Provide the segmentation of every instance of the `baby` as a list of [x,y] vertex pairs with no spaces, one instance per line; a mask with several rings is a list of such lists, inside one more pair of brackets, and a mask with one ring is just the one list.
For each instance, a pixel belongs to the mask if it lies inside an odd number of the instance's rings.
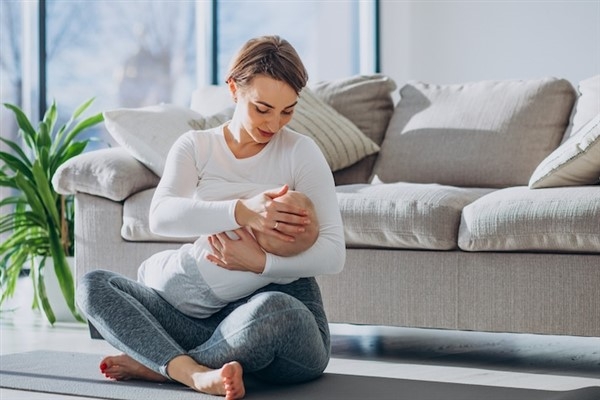
[[[138,271],[138,280],[153,289],[175,308],[187,315],[197,318],[205,318],[217,312],[229,303],[249,295],[269,283],[289,283],[294,279],[270,279],[256,273],[228,270],[215,265],[206,259],[206,255],[212,252],[206,236],[202,236],[193,244],[186,244],[178,250],[169,250],[158,253],[143,262]],[[313,203],[306,195],[292,190],[273,200],[297,206],[306,210],[311,223],[304,226],[306,230],[295,235],[295,241],[288,242],[261,232],[250,230],[263,250],[274,255],[285,257],[294,256],[310,248],[317,240],[319,233],[319,226]],[[228,234],[232,238],[233,233]]]

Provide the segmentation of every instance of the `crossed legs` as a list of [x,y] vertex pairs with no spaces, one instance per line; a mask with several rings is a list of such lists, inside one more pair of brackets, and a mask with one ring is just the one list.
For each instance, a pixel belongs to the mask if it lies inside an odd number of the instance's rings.
[[[329,333],[315,280],[301,280],[288,285],[271,285],[255,295],[232,304],[209,319],[194,319],[181,314],[150,289],[134,281],[108,271],[96,270],[85,276],[78,286],[78,302],[80,307],[106,340],[125,354],[107,357],[101,362],[101,368],[106,376],[113,379],[141,379],[154,381],[175,380],[204,393],[223,395],[227,400],[244,397],[243,373],[251,373],[259,378],[280,382],[298,382],[316,378],[322,373],[329,359]],[[271,291],[274,287],[281,291]]]

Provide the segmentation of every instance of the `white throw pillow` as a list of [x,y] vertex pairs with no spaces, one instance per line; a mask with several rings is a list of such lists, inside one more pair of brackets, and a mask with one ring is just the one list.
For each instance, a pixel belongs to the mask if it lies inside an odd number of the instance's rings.
[[573,108],[570,122],[563,139],[563,143],[570,137],[580,131],[580,129],[597,115],[600,111],[600,75],[597,75],[590,78],[580,81],[578,85],[578,97],[575,105]]
[[159,176],[162,174],[169,149],[180,135],[190,130],[208,129],[219,125],[228,119],[227,115],[219,114],[209,117],[204,117],[200,114],[188,108],[169,104],[161,104],[153,106],[138,108],[124,108],[104,112],[104,118],[105,124],[111,136],[135,158]]
[[570,138],[541,162],[532,175],[529,182],[529,188],[540,188],[583,185],[597,183],[600,179],[600,113],[577,131]]

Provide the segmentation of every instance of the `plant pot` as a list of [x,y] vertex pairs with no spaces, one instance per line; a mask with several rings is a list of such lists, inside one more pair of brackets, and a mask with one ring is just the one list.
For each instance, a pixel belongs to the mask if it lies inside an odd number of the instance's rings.
[[[78,322],[72,314],[66,302],[62,292],[56,275],[52,258],[48,257],[45,264],[44,271],[44,281],[48,300],[56,317],[56,322]],[[74,277],[75,271],[75,261],[74,257],[66,257],[71,271]]]

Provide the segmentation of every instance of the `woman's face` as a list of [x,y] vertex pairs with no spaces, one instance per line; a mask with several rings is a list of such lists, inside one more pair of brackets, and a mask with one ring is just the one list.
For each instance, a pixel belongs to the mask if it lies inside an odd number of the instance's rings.
[[257,143],[266,144],[291,120],[298,97],[295,91],[287,83],[262,75],[257,75],[247,87],[240,88],[232,87],[232,93],[238,99],[234,117],[251,139]]

